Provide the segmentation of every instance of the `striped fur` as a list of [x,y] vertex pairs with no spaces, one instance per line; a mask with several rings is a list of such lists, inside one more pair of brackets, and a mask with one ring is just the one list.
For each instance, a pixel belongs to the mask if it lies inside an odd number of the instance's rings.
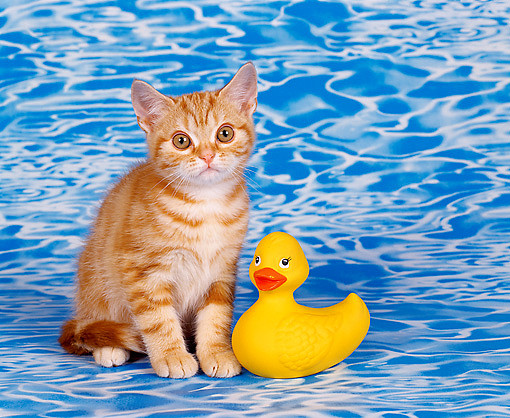
[[[199,366],[209,376],[228,377],[240,373],[240,366],[230,348],[230,331],[237,261],[247,228],[249,203],[244,181],[243,173],[254,144],[255,136],[252,114],[256,105],[256,73],[251,63],[242,67],[228,85],[219,91],[196,93],[174,98],[164,96],[145,83],[135,80],[132,91],[134,108],[140,125],[147,135],[149,158],[133,169],[115,185],[103,202],[86,245],[79,259],[75,317],[63,326],[60,342],[65,351],[76,354],[93,353],[96,361],[104,366],[120,365],[128,359],[130,350],[148,353],[153,368],[159,376],[181,378],[193,375]],[[188,135],[192,143],[189,148],[180,151],[171,141],[177,131]],[[225,123],[234,129],[234,139],[228,143],[217,141],[216,133]],[[187,350],[190,339],[196,346],[196,357]]]

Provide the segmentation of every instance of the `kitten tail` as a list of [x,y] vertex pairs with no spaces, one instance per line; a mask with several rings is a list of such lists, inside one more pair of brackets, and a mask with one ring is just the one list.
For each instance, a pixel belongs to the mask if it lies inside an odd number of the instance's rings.
[[59,342],[63,349],[72,354],[82,355],[91,352],[95,349],[103,347],[110,347],[121,348],[132,351],[141,352],[145,352],[145,347],[140,336],[129,324],[103,320],[84,323],[78,320],[69,320],[63,326]]

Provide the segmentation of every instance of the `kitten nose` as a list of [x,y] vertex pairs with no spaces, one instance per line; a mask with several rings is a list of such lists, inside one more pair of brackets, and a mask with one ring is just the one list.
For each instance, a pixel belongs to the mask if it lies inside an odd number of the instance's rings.
[[215,154],[211,151],[206,151],[200,155],[200,158],[204,160],[209,167],[211,163],[215,156]]

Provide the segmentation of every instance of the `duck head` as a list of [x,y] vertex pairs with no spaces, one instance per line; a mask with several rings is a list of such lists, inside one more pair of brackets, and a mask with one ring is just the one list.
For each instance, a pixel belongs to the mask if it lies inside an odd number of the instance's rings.
[[261,294],[268,293],[294,292],[307,278],[309,271],[309,266],[303,251],[297,240],[289,234],[282,232],[274,232],[264,237],[259,243],[249,269],[250,278]]

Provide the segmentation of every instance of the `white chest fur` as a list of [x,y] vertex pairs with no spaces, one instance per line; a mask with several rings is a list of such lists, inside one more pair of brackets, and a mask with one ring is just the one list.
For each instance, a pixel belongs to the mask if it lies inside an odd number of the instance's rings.
[[[168,274],[159,275],[158,280],[164,280],[170,282],[175,290],[181,310],[185,311],[200,302],[213,282],[224,279],[226,269],[237,261],[238,254],[244,238],[244,233],[248,221],[247,214],[247,197],[243,194],[229,199],[224,195],[215,190],[207,199],[195,200],[191,202],[163,196],[159,202],[168,210],[168,230],[174,230],[178,232],[170,235],[168,245],[171,250],[166,253],[163,262],[171,267]],[[179,222],[172,219],[172,213],[177,213],[180,218]],[[228,219],[235,219],[232,223],[224,221]],[[180,242],[172,241],[179,236]],[[164,211],[160,216],[165,217]]]

